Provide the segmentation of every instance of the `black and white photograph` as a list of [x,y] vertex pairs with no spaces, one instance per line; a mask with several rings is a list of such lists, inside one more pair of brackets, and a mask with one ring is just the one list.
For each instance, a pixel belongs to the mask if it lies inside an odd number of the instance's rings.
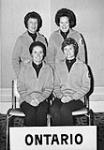
[[104,0],[0,0],[0,150],[104,150],[104,18]]

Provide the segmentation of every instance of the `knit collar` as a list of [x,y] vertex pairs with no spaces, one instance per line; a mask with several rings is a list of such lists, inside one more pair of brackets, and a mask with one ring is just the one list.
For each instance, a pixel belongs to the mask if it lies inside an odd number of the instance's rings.
[[33,62],[32,61],[32,65],[36,72],[38,78],[40,70],[42,68],[43,64],[44,63],[41,63],[38,65]]
[[38,66],[36,63],[32,62],[33,67],[36,68],[41,68],[42,67],[42,63],[41,62]]
[[68,63],[72,63],[76,61],[76,58],[74,58],[71,60],[66,59],[67,64]]
[[60,30],[60,32],[64,39],[66,39],[67,36],[69,32],[69,30],[66,32],[64,32]]
[[71,60],[67,60],[66,58],[66,64],[69,72],[72,66],[76,61],[76,58],[75,58]]
[[29,36],[31,36],[34,42],[36,40],[37,34],[36,32],[33,34],[28,31]]

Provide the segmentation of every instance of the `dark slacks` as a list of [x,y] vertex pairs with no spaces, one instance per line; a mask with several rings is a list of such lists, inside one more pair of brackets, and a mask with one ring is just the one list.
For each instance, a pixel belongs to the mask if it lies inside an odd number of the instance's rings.
[[77,110],[83,107],[84,107],[84,105],[82,101],[80,100],[73,100],[67,103],[62,103],[61,100],[56,98],[53,102],[53,103],[50,109],[51,114],[52,118],[52,126],[66,126],[73,125],[73,120],[72,111]]
[[43,102],[42,102],[37,106],[35,107],[26,102],[23,102],[20,106],[22,110],[25,114],[26,116],[25,115],[24,125],[27,126],[46,126],[47,124],[47,119],[48,107],[49,107],[47,102],[45,101]]

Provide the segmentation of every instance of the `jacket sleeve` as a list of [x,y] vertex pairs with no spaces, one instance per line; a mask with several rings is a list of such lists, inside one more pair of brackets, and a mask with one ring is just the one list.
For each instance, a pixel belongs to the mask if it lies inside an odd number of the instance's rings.
[[20,71],[20,60],[21,62],[20,57],[22,49],[22,42],[20,37],[19,37],[16,42],[13,50],[12,57],[12,62],[13,68],[16,74],[17,77]]
[[82,78],[81,85],[79,89],[79,90],[76,91],[72,96],[73,99],[78,100],[76,99],[81,99],[83,97],[89,92],[90,88],[90,78],[88,69],[86,65],[84,65],[81,77]]
[[20,73],[17,79],[17,89],[20,95],[20,103],[24,101],[28,102],[29,103],[30,103],[32,99],[31,96],[30,91],[28,90],[25,82],[24,71],[25,70],[21,69]]

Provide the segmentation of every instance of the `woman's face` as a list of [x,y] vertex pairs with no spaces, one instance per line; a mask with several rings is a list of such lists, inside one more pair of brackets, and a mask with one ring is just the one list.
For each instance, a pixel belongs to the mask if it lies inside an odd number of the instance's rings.
[[28,31],[33,34],[37,31],[38,25],[38,20],[34,18],[29,18],[28,23],[27,21],[28,25]]
[[44,56],[43,52],[43,48],[39,46],[36,46],[33,48],[32,55],[33,62],[37,64],[37,65],[41,63],[43,59],[43,54]]
[[59,27],[62,32],[67,32],[68,31],[70,27],[68,26],[70,26],[68,17],[64,16],[62,17],[60,17]]
[[74,51],[74,49],[73,44],[71,44],[64,47],[64,54],[66,59],[71,60],[74,58],[75,58]]

